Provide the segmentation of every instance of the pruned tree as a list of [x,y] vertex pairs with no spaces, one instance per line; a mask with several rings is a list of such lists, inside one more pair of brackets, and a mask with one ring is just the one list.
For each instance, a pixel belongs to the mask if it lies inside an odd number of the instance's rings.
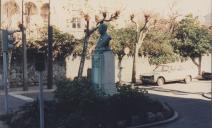
[[[133,62],[132,77],[131,81],[132,83],[136,83],[136,62],[138,58],[138,53],[141,46],[143,42],[145,37],[146,37],[146,35],[151,27],[150,19],[150,17],[151,19],[150,14],[144,14],[144,25],[143,23],[142,27],[140,27],[138,22],[135,21],[135,17],[133,13],[130,17],[131,22],[134,24],[135,24],[136,28],[136,43],[134,43],[134,49]],[[156,21],[153,22],[156,23]]]
[[41,6],[40,10],[41,8],[41,12],[40,15],[44,21],[45,22],[49,21],[48,20],[49,12],[49,3],[45,3]]
[[86,23],[85,36],[83,40],[83,49],[82,51],[80,64],[78,74],[78,79],[81,79],[82,77],[84,66],[87,50],[88,44],[88,42],[91,36],[98,28],[101,23],[105,22],[109,22],[117,19],[120,13],[119,11],[114,12],[116,13],[111,14],[111,15],[108,19],[107,14],[108,13],[104,12],[102,13],[102,17],[104,18],[100,19],[99,16],[95,16],[96,25],[97,26],[91,29],[90,28],[90,18],[89,14],[87,14],[82,12],[82,14]]
[[172,35],[174,35],[174,33],[176,29],[178,24],[177,19],[181,16],[177,10],[176,7],[176,1],[172,3],[169,7],[170,12],[168,21],[169,25],[169,33]]
[[25,18],[26,22],[26,27],[28,30],[28,34],[30,37],[30,32],[31,32],[30,28],[29,24],[30,25],[31,20],[31,16],[36,15],[38,11],[37,9],[37,5],[36,7],[35,3],[31,2],[27,2],[26,4],[25,2],[25,8],[26,20]]
[[12,23],[12,19],[11,21],[12,16],[14,16],[16,14],[20,13],[20,8],[16,2],[15,0],[10,0],[6,2],[5,2],[3,6],[3,14],[6,14],[6,17],[8,20],[5,27],[8,29],[8,27],[9,29]]

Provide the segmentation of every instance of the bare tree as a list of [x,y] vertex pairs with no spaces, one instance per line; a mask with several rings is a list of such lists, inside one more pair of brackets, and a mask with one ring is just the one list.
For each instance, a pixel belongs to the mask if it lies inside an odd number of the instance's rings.
[[28,30],[28,34],[30,37],[30,30],[31,32],[30,27],[29,25],[31,21],[31,16],[35,15],[36,13],[37,15],[37,6],[32,2],[27,2],[26,4],[25,2],[25,7],[26,21],[26,27]]
[[[130,17],[131,22],[135,24],[136,26],[136,31],[137,33],[136,38],[136,42],[138,42],[134,44],[134,51],[133,62],[132,77],[131,81],[132,83],[136,83],[136,62],[138,58],[138,53],[141,46],[143,42],[145,37],[149,30],[151,25],[150,22],[150,14],[144,14],[144,20],[145,20],[143,25],[144,26],[140,27],[138,22],[135,21],[135,17],[133,13]],[[156,19],[154,22],[155,25],[156,21]]]
[[6,19],[7,17],[8,21],[6,25],[6,27],[7,29],[11,27],[12,21],[11,19],[13,15],[14,16],[16,13],[17,15],[20,11],[20,8],[16,2],[14,1],[16,0],[10,0],[6,2],[5,2],[3,6],[3,13],[6,14]]
[[[14,1],[16,0],[10,0],[6,2],[3,6],[3,13],[7,15],[6,16],[7,20],[5,25],[5,29],[11,29],[12,22],[12,18],[14,15],[19,13],[20,12],[20,8],[16,2]],[[11,74],[10,70],[11,72],[11,65],[12,65],[11,61],[12,57],[12,52],[13,54],[12,50],[9,50],[8,53],[8,69]],[[13,38],[15,38],[14,36],[13,34]]]
[[173,2],[169,7],[170,12],[169,17],[169,31],[172,35],[173,34],[177,26],[177,18],[179,18],[181,16],[178,12],[176,8],[176,2]]
[[100,20],[99,16],[95,16],[96,25],[97,26],[92,29],[90,29],[90,16],[88,14],[82,13],[82,15],[83,15],[86,22],[85,36],[83,42],[83,48],[81,58],[78,74],[78,79],[81,79],[82,77],[84,66],[86,55],[87,51],[88,43],[90,37],[98,28],[101,23],[105,22],[109,22],[117,19],[120,14],[120,12],[118,11],[114,12],[116,13],[111,14],[109,18],[107,18],[107,14],[106,12],[102,12],[102,14],[103,18],[101,19]]
[[44,22],[48,22],[49,10],[49,3],[46,3],[42,5],[40,9],[41,9],[41,13],[40,14],[44,21]]

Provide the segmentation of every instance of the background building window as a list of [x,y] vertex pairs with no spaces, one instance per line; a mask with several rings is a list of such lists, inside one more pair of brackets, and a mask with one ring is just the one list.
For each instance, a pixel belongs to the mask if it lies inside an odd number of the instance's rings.
[[81,23],[80,18],[76,17],[75,16],[72,20],[72,28],[81,28]]

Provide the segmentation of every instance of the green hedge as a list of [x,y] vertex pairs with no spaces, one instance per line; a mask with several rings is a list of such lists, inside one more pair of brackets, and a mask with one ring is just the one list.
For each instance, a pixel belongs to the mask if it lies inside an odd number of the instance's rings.
[[[160,112],[164,112],[163,106],[160,102],[150,99],[147,94],[145,90],[140,90],[137,88],[133,89],[129,86],[118,87],[119,92],[112,96],[106,96],[103,92],[94,90],[86,81],[82,82],[65,80],[57,83],[57,89],[55,92],[55,97],[53,101],[47,102],[45,104],[45,114],[46,128],[119,128],[129,126],[134,124],[132,121],[136,119],[138,123],[144,123],[148,122],[147,112],[154,112],[152,113]],[[8,117],[8,122],[12,128],[37,128],[39,125],[39,117],[38,102],[25,106],[21,111],[14,113],[9,119]]]

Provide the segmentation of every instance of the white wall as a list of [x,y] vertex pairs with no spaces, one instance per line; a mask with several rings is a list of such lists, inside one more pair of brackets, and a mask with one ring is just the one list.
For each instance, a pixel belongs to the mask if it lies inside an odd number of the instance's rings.
[[[78,70],[80,61],[80,57],[75,58],[75,60],[72,56],[68,56],[66,60],[66,77],[70,79],[73,79],[78,74]],[[133,59],[134,58],[125,56],[122,61],[122,65],[123,69],[122,70],[122,80],[127,82],[131,81],[132,69],[132,63]],[[152,71],[155,67],[153,64],[152,67],[149,63],[147,58],[142,57],[137,60],[137,65],[136,69],[137,73],[136,76],[138,80],[139,76],[140,75],[143,73],[146,73]],[[211,72],[212,70],[212,58],[211,53],[209,56],[205,55],[202,59],[202,71],[206,71]],[[191,60],[189,60],[183,63],[186,67],[187,67],[191,68],[197,75],[198,71],[196,66],[195,66]],[[91,68],[91,59],[86,59],[85,65],[84,69],[83,74],[85,77],[87,74],[87,69],[90,68]],[[116,57],[115,62],[115,80],[118,81],[118,61]]]

